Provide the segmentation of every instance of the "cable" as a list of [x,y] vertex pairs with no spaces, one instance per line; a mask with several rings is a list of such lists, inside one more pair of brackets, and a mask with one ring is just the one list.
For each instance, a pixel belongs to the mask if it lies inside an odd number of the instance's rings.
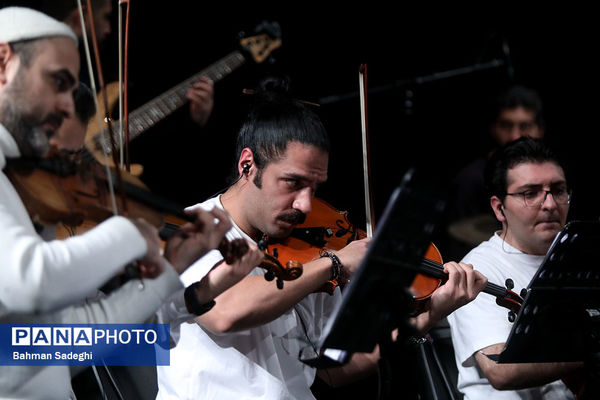
[[92,365],[92,369],[98,385],[100,392],[101,395],[104,400],[108,400],[107,396],[100,378],[99,374],[95,365]]
[[105,370],[113,388],[115,391],[117,395],[120,400],[124,400],[124,398],[117,385],[107,365],[104,364],[103,367],[104,365]]

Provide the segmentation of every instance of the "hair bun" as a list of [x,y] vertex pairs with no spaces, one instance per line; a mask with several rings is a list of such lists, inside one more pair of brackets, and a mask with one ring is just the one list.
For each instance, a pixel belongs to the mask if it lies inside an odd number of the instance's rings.
[[259,84],[258,92],[264,96],[275,95],[285,96],[289,94],[290,90],[290,81],[289,77],[285,76],[268,76],[262,80]]

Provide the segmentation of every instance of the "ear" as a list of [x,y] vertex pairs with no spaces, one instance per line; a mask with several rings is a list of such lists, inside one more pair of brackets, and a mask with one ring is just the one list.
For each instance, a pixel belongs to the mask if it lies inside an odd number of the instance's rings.
[[8,63],[13,56],[13,51],[8,43],[0,43],[0,86],[4,86],[8,79]]
[[507,221],[506,220],[503,209],[503,205],[502,200],[501,200],[496,196],[492,196],[490,199],[490,204],[493,211],[498,221],[503,222]]
[[253,153],[251,149],[247,148],[244,148],[241,153],[239,158],[237,167],[238,169],[238,173],[240,176],[244,174],[244,165],[250,165],[250,169],[248,174],[245,176],[249,177],[254,174],[255,168],[251,168],[255,166],[254,165]]

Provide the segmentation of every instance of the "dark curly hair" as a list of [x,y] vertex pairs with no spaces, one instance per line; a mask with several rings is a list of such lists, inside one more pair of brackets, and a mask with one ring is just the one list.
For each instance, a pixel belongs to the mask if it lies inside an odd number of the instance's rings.
[[558,156],[551,148],[547,146],[543,139],[535,139],[528,137],[523,137],[508,143],[494,152],[485,164],[484,177],[485,186],[489,196],[496,196],[502,200],[506,197],[507,191],[507,174],[508,170],[520,164],[529,162],[536,163],[552,162],[561,167],[566,175],[565,165]]

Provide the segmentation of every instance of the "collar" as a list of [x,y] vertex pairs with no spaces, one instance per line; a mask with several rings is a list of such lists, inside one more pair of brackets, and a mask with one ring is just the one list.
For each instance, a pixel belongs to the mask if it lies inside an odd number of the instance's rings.
[[6,164],[6,158],[17,158],[21,156],[21,155],[16,142],[8,130],[0,123],[0,169],[4,168]]

